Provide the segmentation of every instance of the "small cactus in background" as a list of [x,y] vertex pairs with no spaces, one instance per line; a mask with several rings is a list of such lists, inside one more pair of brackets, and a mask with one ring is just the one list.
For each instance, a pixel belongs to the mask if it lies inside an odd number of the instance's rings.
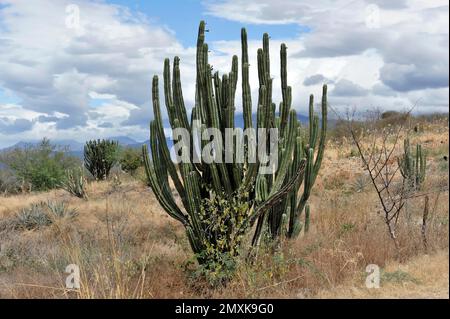
[[416,190],[420,190],[423,183],[425,179],[426,173],[426,156],[420,144],[417,144],[415,154],[412,154],[409,140],[408,138],[404,140],[404,152],[402,157],[398,158],[398,164],[402,175],[407,182],[410,188]]
[[119,147],[118,141],[104,140],[97,139],[99,140],[94,140],[88,141],[84,147],[84,165],[96,180],[102,180],[106,179],[109,175],[111,169],[117,162],[117,158]]
[[[287,45],[280,45],[282,102],[276,115],[276,105],[272,101],[272,83],[269,53],[269,35],[263,34],[263,47],[257,51],[259,84],[258,106],[255,123],[252,118],[252,99],[249,78],[249,61],[246,29],[241,30],[242,57],[241,61],[242,83],[242,102],[244,130],[255,127],[258,132],[263,129],[278,129],[278,168],[274,173],[262,174],[259,170],[264,166],[258,161],[249,161],[250,154],[254,151],[248,140],[233,138],[234,147],[238,142],[243,144],[244,162],[237,162],[235,153],[231,162],[207,162],[198,154],[196,148],[185,144],[186,140],[174,136],[173,143],[182,144],[182,152],[176,156],[184,157],[184,150],[188,150],[188,160],[177,164],[172,161],[164,132],[159,94],[159,79],[154,75],[152,89],[152,101],[154,117],[150,124],[150,155],[146,145],[143,145],[144,164],[149,184],[159,202],[169,215],[184,225],[191,246],[200,264],[220,264],[225,256],[238,256],[243,237],[257,221],[256,231],[253,237],[253,244],[257,245],[263,229],[268,231],[272,240],[283,234],[293,238],[299,233],[293,230],[299,228],[299,220],[310,196],[312,187],[319,171],[325,147],[327,112],[327,87],[323,86],[321,126],[319,116],[314,113],[314,98],[310,96],[309,107],[309,135],[306,140],[295,110],[291,108],[292,100],[292,89],[287,84]],[[221,76],[217,72],[213,73],[208,60],[208,46],[205,42],[205,24],[202,20],[199,28],[197,44],[197,71],[195,105],[189,119],[185,107],[180,78],[180,58],[174,57],[172,73],[169,58],[164,61],[164,92],[168,118],[172,129],[183,128],[188,132],[190,141],[195,141],[194,124],[199,122],[201,134],[208,128],[218,129],[226,139],[226,128],[235,129],[235,99],[238,76],[238,57],[233,55],[231,71]],[[175,200],[169,180],[179,195],[182,208]],[[309,225],[309,207],[304,222]],[[262,143],[271,144],[270,136]],[[202,148],[209,141],[202,141]],[[223,146],[227,142],[222,139]]]

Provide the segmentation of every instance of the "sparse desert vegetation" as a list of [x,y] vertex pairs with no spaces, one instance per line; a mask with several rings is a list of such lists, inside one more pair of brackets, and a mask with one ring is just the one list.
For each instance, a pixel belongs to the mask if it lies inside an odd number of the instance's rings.
[[[1,154],[0,196],[0,298],[253,298],[398,297],[448,297],[448,245],[449,241],[448,174],[448,116],[415,117],[409,112],[369,112],[365,118],[340,120],[331,128],[328,122],[328,86],[323,84],[320,104],[310,95],[307,123],[301,123],[292,104],[292,87],[288,85],[287,45],[280,44],[280,79],[282,98],[278,111],[272,95],[273,80],[270,68],[270,36],[264,32],[262,46],[257,52],[258,94],[256,114],[252,108],[247,33],[245,27],[241,31],[242,122],[245,133],[230,131],[236,129],[236,94],[239,75],[239,58],[234,54],[229,73],[221,75],[208,62],[209,48],[205,40],[206,24],[201,20],[197,39],[195,106],[188,115],[182,91],[179,57],[164,60],[163,84],[168,120],[174,133],[171,141],[166,138],[157,74],[153,77],[152,92],[153,118],[150,123],[150,141],[142,146],[142,153],[132,148],[122,149],[118,141],[106,139],[89,140],[84,147],[84,163],[64,150],[57,149],[47,138],[36,146],[12,149]],[[75,287],[67,284],[67,267],[80,270]],[[370,289],[367,271],[380,271],[375,290]],[[194,146],[200,134],[201,152]],[[267,129],[275,129],[278,135],[267,134]]]
[[[0,298],[267,298],[448,298],[449,244],[448,173],[448,116],[434,119],[413,119],[407,126],[411,145],[421,144],[427,155],[427,176],[417,196],[410,198],[399,217],[398,241],[399,249],[395,247],[386,228],[377,197],[351,142],[345,140],[345,136],[336,137],[331,129],[321,170],[318,175],[310,200],[311,220],[308,232],[293,240],[282,239],[277,247],[263,242],[255,259],[247,262],[245,251],[238,260],[233,276],[225,285],[212,286],[202,274],[192,254],[182,225],[171,218],[165,213],[146,184],[141,167],[131,175],[115,170],[107,180],[86,182],[87,199],[78,198],[61,189],[37,192],[25,189],[17,194],[4,194],[0,199]],[[65,266],[77,263],[81,272],[81,286],[79,290],[65,289]],[[370,263],[381,267],[381,289],[369,289],[365,287],[366,267]],[[424,193],[429,195],[429,214],[426,227],[427,251],[424,250],[422,232],[424,203]],[[403,154],[403,146],[401,142],[396,149],[396,158]],[[421,130],[413,130],[418,122]],[[251,242],[251,235],[243,240]]]

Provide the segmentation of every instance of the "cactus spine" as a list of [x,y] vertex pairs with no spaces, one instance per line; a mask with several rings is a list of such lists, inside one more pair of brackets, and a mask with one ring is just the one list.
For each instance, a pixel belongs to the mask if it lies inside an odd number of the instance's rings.
[[402,157],[398,159],[398,164],[402,175],[406,180],[408,184],[411,189],[420,190],[423,183],[425,179],[426,173],[426,157],[425,153],[422,149],[422,146],[419,144],[416,145],[416,151],[414,155],[411,151],[410,142],[407,137],[404,141],[404,151]]
[[[158,201],[168,214],[184,225],[190,244],[200,263],[217,259],[220,254],[237,255],[244,234],[257,222],[253,243],[257,244],[263,228],[268,227],[274,238],[280,235],[284,224],[289,224],[288,236],[294,237],[293,231],[308,200],[322,160],[324,152],[327,114],[326,85],[323,89],[322,108],[322,125],[319,129],[319,117],[314,114],[312,95],[310,101],[309,141],[305,142],[295,110],[291,108],[292,90],[287,84],[287,49],[285,45],[281,46],[281,57],[282,101],[277,115],[275,105],[272,101],[272,79],[270,74],[269,35],[263,34],[263,48],[258,50],[258,61],[259,91],[255,124],[252,119],[252,100],[249,79],[249,61],[246,29],[241,30],[241,48],[242,100],[244,129],[255,127],[259,131],[263,129],[278,128],[280,133],[278,142],[278,170],[272,174],[261,174],[262,163],[248,160],[256,151],[249,144],[249,140],[237,135],[232,139],[234,147],[243,144],[244,162],[239,162],[235,153],[232,161],[205,162],[194,145],[196,138],[195,131],[199,130],[201,134],[208,128],[219,129],[223,138],[214,142],[213,147],[225,142],[227,128],[235,129],[235,102],[239,64],[237,56],[233,56],[230,73],[220,76],[218,72],[213,72],[208,60],[208,46],[205,42],[205,24],[202,20],[198,29],[195,103],[189,120],[186,110],[181,88],[179,58],[174,57],[171,79],[170,59],[164,60],[164,95],[168,118],[172,129],[185,128],[189,134],[188,140],[174,135],[173,140],[179,147],[177,156],[189,160],[176,164],[172,161],[164,133],[160,104],[158,76],[154,76],[152,86],[152,101],[154,117],[150,124],[150,155],[146,145],[142,148],[148,181]],[[180,196],[182,207],[178,206],[169,185],[169,178]],[[202,148],[209,145],[207,141],[201,140]],[[303,184],[302,196],[296,195]],[[217,151],[215,155],[223,158],[224,154]],[[271,144],[270,138],[266,136],[266,144]]]

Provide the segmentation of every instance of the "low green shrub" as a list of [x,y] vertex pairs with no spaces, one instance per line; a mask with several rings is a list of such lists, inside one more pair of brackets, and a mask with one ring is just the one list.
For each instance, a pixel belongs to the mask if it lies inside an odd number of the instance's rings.
[[120,157],[119,162],[121,166],[122,170],[132,175],[133,175],[137,172],[136,171],[138,168],[143,166],[143,161],[142,152],[138,149],[127,147],[120,152]]
[[16,179],[30,184],[32,190],[43,191],[59,187],[64,180],[66,170],[76,167],[79,163],[79,159],[68,154],[68,150],[52,145],[48,139],[44,138],[38,145],[28,145],[24,147],[14,149],[6,152],[0,155],[0,163],[4,164],[8,170],[12,172]]

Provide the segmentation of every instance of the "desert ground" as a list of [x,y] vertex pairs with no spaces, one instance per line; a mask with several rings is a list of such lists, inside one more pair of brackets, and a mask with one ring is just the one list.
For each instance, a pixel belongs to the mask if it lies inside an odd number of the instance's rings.
[[[293,241],[284,240],[276,251],[268,253],[262,247],[253,263],[240,262],[234,278],[224,286],[212,287],[196,276],[195,264],[182,226],[166,214],[144,182],[143,174],[133,177],[120,172],[108,181],[90,182],[88,186],[89,200],[79,199],[62,190],[6,196],[0,197],[0,298],[300,298],[449,298],[449,252],[448,161],[448,119],[424,124],[423,132],[410,134],[411,144],[420,142],[427,151],[427,175],[424,189],[430,197],[430,214],[426,231],[428,246],[424,248],[421,231],[424,196],[411,197],[399,221],[399,249],[394,248],[381,215],[377,196],[365,174],[359,158],[351,142],[329,140],[321,170],[311,197],[311,230]],[[43,226],[28,228],[20,227],[19,212],[41,202],[63,203],[68,213]],[[81,272],[81,289],[71,290],[65,287],[65,267],[70,264],[78,265]],[[381,270],[380,288],[366,288],[366,267],[370,264],[378,265]]]

